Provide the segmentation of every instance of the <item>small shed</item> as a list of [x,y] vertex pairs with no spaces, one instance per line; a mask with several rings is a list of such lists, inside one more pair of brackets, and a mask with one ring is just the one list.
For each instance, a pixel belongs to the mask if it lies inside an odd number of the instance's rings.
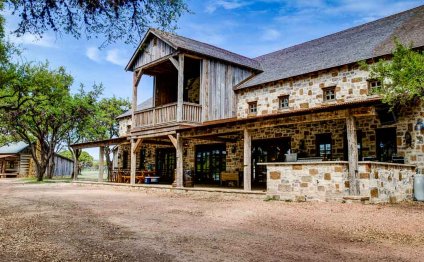
[[[0,178],[11,177],[25,177],[30,176],[31,170],[34,165],[30,151],[29,145],[24,142],[16,142],[14,143],[9,143],[6,145],[0,147]],[[54,159],[55,163],[55,167],[54,176],[71,176],[73,169],[73,162],[72,160],[57,154],[55,154]]]

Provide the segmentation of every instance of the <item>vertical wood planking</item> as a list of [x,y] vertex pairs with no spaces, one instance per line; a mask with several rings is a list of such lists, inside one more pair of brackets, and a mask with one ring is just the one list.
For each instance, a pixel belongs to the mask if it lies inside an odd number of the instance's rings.
[[356,178],[358,170],[358,158],[357,137],[356,122],[355,117],[350,115],[346,120],[347,137],[348,147],[348,151],[349,173],[349,182],[350,186],[349,189],[350,195],[359,195],[360,193],[359,183]]
[[[145,43],[144,49],[142,51],[136,59],[136,63],[134,64],[134,68],[137,68],[144,65],[173,53],[175,49],[160,39],[156,37],[153,37]],[[156,45],[154,44],[155,40],[156,38]]]

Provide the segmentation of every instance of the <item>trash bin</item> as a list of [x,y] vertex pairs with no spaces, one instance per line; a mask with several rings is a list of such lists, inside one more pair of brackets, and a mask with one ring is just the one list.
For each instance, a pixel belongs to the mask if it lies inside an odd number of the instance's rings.
[[424,201],[424,174],[416,174],[414,177],[414,196],[415,200],[420,201]]

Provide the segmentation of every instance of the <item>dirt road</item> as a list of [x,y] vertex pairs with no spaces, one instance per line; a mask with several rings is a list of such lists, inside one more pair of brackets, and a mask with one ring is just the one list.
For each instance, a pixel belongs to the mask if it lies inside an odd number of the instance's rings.
[[0,179],[0,261],[287,261],[372,260],[395,261],[419,261],[424,259],[424,204],[374,205],[331,203],[289,203],[209,193],[174,193],[69,184],[27,184],[7,183]]

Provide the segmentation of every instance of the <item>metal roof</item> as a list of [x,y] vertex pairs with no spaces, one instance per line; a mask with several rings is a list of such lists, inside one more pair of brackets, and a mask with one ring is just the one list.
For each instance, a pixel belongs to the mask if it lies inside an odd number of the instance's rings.
[[[151,97],[144,101],[140,104],[137,106],[137,110],[135,111],[140,111],[145,109],[152,108],[153,106],[153,98]],[[126,117],[130,117],[132,114],[132,109],[129,110],[115,118],[118,119]]]
[[19,153],[28,147],[29,145],[24,142],[13,142],[15,143],[10,143],[0,147],[0,154],[17,154]]

